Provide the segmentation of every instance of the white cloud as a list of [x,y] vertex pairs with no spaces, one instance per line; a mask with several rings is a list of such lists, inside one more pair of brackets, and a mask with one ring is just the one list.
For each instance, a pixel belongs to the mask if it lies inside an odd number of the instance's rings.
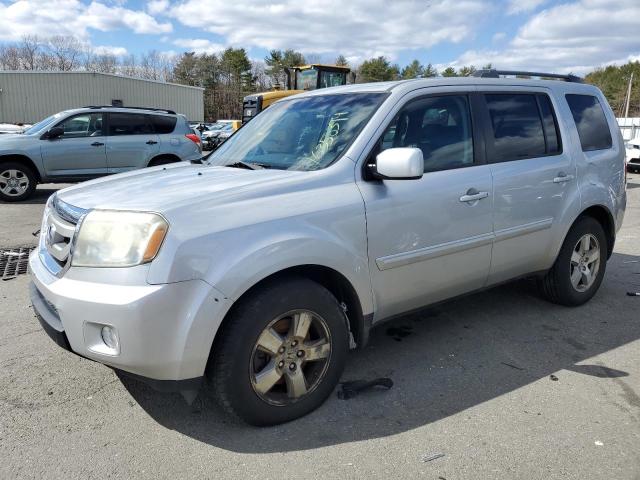
[[222,36],[229,45],[272,49],[293,48],[304,53],[325,54],[341,53],[348,57],[356,59],[377,55],[395,56],[400,50],[428,48],[443,42],[459,42],[472,36],[480,17],[493,7],[481,0],[397,0],[390,2],[383,0],[307,0],[302,2],[295,0],[236,0],[232,2],[220,0],[186,0],[171,6],[168,14],[187,26],[201,29]]
[[548,0],[508,0],[507,14],[512,15],[524,13],[528,13],[533,11],[541,5],[544,4]]
[[493,35],[492,40],[493,43],[496,43],[500,42],[506,38],[506,33],[504,32],[498,32]]
[[636,0],[579,0],[571,3],[559,5],[536,14],[523,26],[504,50],[471,50],[466,52],[454,62],[452,66],[493,64],[496,68],[505,69],[536,70],[567,73],[584,74],[596,67],[640,55],[640,39],[638,21],[640,17],[640,2]]
[[166,12],[169,6],[169,0],[150,0],[147,5],[147,11],[152,15],[157,15]]
[[125,8],[116,4],[107,4],[94,1],[87,5],[77,0],[48,0],[44,2],[36,0],[19,0],[14,2],[0,1],[0,41],[18,41],[24,35],[38,35],[44,37],[54,35],[71,35],[81,39],[87,39],[89,35],[89,29],[96,29],[102,31],[111,31],[119,29],[129,29],[136,33],[167,33],[172,31],[172,26],[170,22],[159,22],[152,16],[142,11]]
[[112,55],[118,57],[125,56],[128,52],[126,48],[117,46],[98,46],[93,48],[93,52],[98,55]]
[[168,33],[172,31],[172,25],[169,23],[159,23],[153,16],[141,11],[136,11],[120,7],[110,7],[98,2],[92,2],[80,16],[80,20],[86,23],[87,26],[103,31],[108,31],[120,28],[127,28],[136,33],[147,34],[151,34]]
[[197,53],[208,53],[206,54],[218,53],[225,49],[224,45],[217,43],[215,43],[205,39],[192,39],[180,38],[173,41],[174,45],[178,46]]

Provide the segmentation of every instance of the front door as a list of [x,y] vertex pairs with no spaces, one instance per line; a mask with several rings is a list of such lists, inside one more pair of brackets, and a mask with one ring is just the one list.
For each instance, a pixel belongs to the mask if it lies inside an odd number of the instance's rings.
[[376,305],[375,321],[479,288],[485,284],[489,271],[492,243],[492,179],[489,165],[484,164],[480,150],[474,143],[469,96],[464,93],[454,95],[421,97],[408,101],[395,116],[374,150],[374,155],[384,149],[398,147],[416,147],[422,150],[425,163],[425,176],[417,180],[360,181],[359,185],[365,201],[370,269]]
[[84,113],[69,117],[55,126],[64,128],[64,134],[57,138],[49,140],[41,140],[41,154],[47,176],[53,179],[59,179],[63,178],[74,179],[89,178],[106,174],[107,170],[106,152],[105,148],[106,138],[102,127],[103,123],[103,113]]
[[109,173],[118,173],[134,169],[146,167],[151,159],[159,153],[159,137],[155,132],[148,115],[139,113],[109,113],[109,119],[108,123],[109,135],[107,142],[107,160]]

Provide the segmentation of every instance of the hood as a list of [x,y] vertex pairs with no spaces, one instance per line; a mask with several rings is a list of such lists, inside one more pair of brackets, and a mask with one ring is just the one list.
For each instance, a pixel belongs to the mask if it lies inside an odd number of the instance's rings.
[[306,172],[278,170],[256,170],[183,163],[177,163],[164,166],[143,169],[86,182],[58,191],[58,197],[65,202],[84,209],[96,208],[107,209],[148,211],[166,213],[187,207],[191,208],[202,202],[219,204],[256,197],[280,190],[286,185],[295,183],[305,176]]
[[33,136],[17,133],[10,133],[6,134],[0,134],[0,150],[11,148],[18,145],[22,145],[25,143],[33,142]]

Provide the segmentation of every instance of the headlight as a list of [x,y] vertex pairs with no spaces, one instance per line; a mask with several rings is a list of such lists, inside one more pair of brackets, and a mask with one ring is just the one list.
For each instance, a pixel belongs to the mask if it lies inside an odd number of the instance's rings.
[[158,252],[168,229],[168,223],[159,215],[152,213],[94,210],[87,214],[82,222],[75,244],[72,257],[72,266],[91,267],[129,267],[152,261]]

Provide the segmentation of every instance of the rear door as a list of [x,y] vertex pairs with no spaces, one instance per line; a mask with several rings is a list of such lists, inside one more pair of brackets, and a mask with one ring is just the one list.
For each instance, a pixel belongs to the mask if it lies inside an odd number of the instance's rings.
[[496,283],[529,273],[549,268],[553,240],[563,228],[562,221],[567,217],[573,217],[568,211],[579,206],[575,162],[571,154],[571,149],[563,147],[563,139],[567,137],[566,127],[558,122],[553,97],[546,89],[512,89],[505,91],[498,88],[484,88],[480,95],[484,108],[484,127],[487,156],[493,178],[494,194],[494,214],[493,223],[495,236],[490,274],[488,283]]
[[470,95],[463,91],[453,94],[419,96],[406,102],[382,134],[369,159],[369,164],[381,150],[397,147],[416,147],[422,150],[425,163],[425,176],[417,180],[358,181],[365,202],[370,269],[376,304],[376,321],[409,310],[482,287],[486,281],[490,265],[492,237],[492,183],[490,167],[484,163],[482,143],[473,134]]
[[109,173],[117,173],[129,170],[146,167],[151,159],[159,153],[159,139],[147,114],[122,112],[109,112],[108,117],[108,135],[106,143],[106,150],[108,169]]
[[159,144],[159,149],[161,154],[176,156],[181,160],[194,160],[202,157],[200,147],[194,141],[185,136],[194,133],[201,137],[201,133],[198,129],[192,130],[186,120],[180,116],[174,115],[152,114],[150,117],[156,133],[158,134]]
[[64,129],[64,134],[57,138],[49,140],[41,140],[41,154],[47,176],[53,179],[67,178],[72,179],[83,179],[107,174],[107,166],[105,145],[106,139],[103,129],[103,113],[84,113],[71,116],[55,125]]

